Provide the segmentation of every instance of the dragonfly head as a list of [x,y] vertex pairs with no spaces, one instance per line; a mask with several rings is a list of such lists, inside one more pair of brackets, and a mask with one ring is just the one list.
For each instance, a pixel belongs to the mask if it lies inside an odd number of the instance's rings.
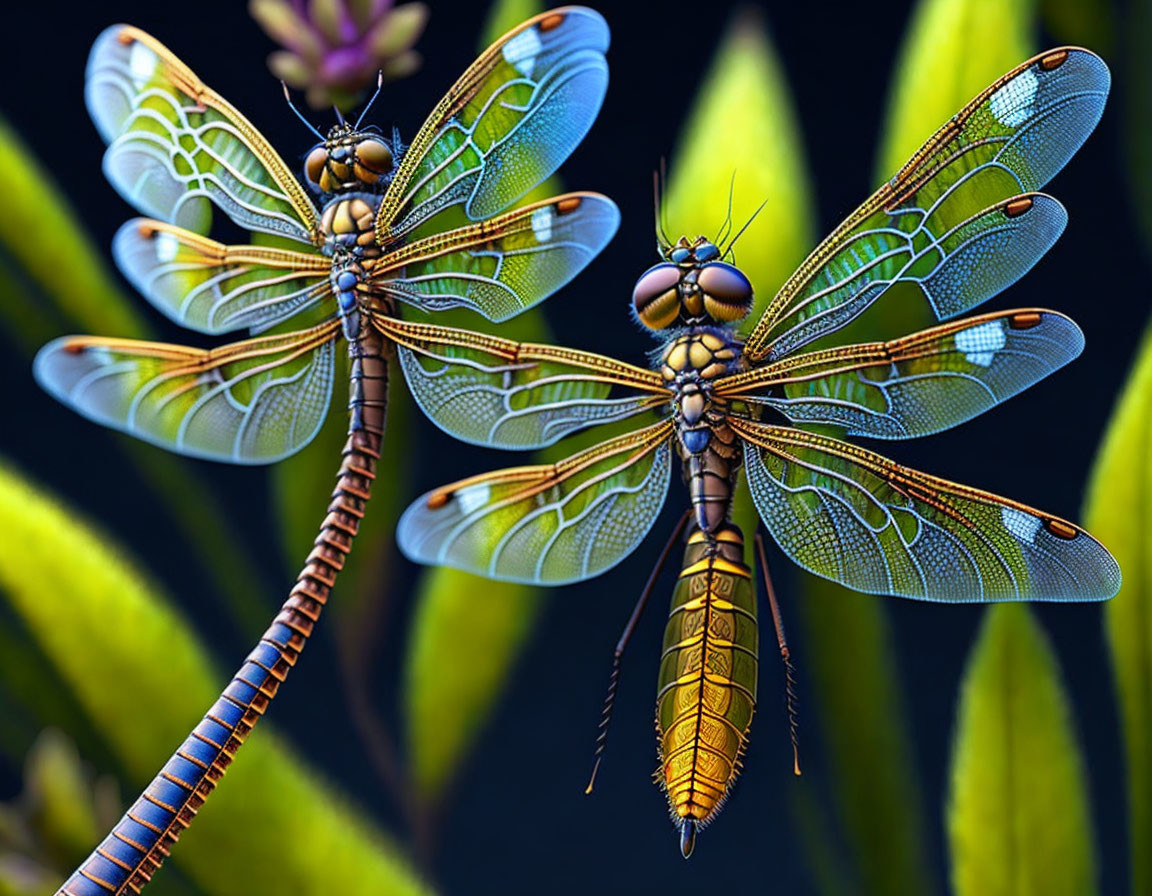
[[389,143],[376,133],[358,130],[346,122],[342,121],[330,129],[324,141],[313,148],[305,159],[305,176],[310,186],[322,193],[334,193],[352,190],[370,190],[386,182],[394,167],[394,156]]
[[721,252],[713,242],[700,235],[693,243],[683,236],[674,244],[663,248],[664,261],[645,271],[635,285],[632,298],[634,315],[647,328],[656,331],[683,325],[732,325],[747,317],[753,307],[753,289],[747,277],[736,266],[720,260]]

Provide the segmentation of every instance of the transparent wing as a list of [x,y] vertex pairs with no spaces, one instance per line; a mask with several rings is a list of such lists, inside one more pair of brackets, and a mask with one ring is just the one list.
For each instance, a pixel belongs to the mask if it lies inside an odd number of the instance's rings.
[[668,406],[671,396],[659,374],[595,354],[543,345],[524,344],[465,330],[382,318],[375,323],[397,347],[401,366],[414,398],[432,421],[453,436],[472,443],[507,449],[531,449],[551,444],[568,434],[594,425],[622,420],[647,411]]
[[330,296],[329,275],[332,263],[322,255],[258,246],[229,246],[157,220],[133,219],[121,227],[114,240],[113,251],[121,271],[148,300],[172,320],[203,333],[218,334],[244,328],[261,331]]
[[105,30],[93,45],[86,72],[86,99],[89,112],[108,146],[103,171],[122,196],[143,213],[200,233],[208,233],[212,215],[210,203],[214,203],[240,226],[315,244],[319,243],[318,213],[304,189],[272,147],[253,125],[153,37],[129,25],[115,25]]
[[609,242],[619,225],[619,212],[612,201],[596,193],[574,193],[529,205],[496,218],[418,240],[366,264],[371,274],[373,288],[426,311],[466,307],[494,321],[504,321],[543,300],[575,277]]
[[334,378],[334,340],[340,325],[335,320],[306,331],[239,342],[209,351],[174,345],[87,336],[62,337],[46,345],[35,358],[34,371],[38,382],[54,397],[94,421],[186,455],[235,463],[271,463],[296,452],[313,438],[326,415]]
[[794,356],[717,381],[716,392],[719,396],[777,410],[794,423],[831,424],[845,428],[845,434],[891,439],[911,438],[938,432],[975,417],[1032,385],[1076,357],[1083,348],[1083,335],[1075,323],[1065,316],[1047,310],[1033,309],[995,313],[945,324],[897,340],[834,348]]
[[807,570],[860,591],[948,602],[988,602],[1012,600],[1084,601],[1108,599],[1120,588],[1120,569],[1105,548],[1079,527],[1016,502],[911,470],[856,446],[796,429],[732,420],[733,427],[744,440],[748,483],[762,520],[784,552]]
[[607,25],[599,14],[584,7],[564,7],[540,14],[515,28],[487,49],[466,71],[430,115],[406,151],[385,196],[375,224],[379,244],[385,245],[445,208],[461,204],[468,218],[479,221],[503,210],[553,172],[582,140],[599,110],[607,87],[608,71],[604,55],[610,41]]
[[1067,215],[1052,198],[1028,194],[1046,184],[1084,142],[1101,116],[1110,84],[1109,71],[1100,58],[1083,49],[1060,48],[1035,57],[995,82],[942,127],[911,160],[816,248],[773,299],[747,341],[746,354],[753,360],[778,358],[842,326],[860,314],[894,282],[910,282],[919,287],[938,318],[946,319],[978,305],[1019,278],[1044,254],[1061,232]]
[[556,464],[515,468],[467,479],[424,495],[406,509],[397,529],[398,545],[413,561],[452,566],[496,579],[555,585],[586,579],[607,570],[629,555],[649,531],[663,505],[670,476],[672,423],[666,421],[600,444]]

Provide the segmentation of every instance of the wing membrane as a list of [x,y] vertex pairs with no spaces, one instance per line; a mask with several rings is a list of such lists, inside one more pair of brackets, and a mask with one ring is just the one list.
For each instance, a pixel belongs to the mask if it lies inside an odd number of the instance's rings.
[[592,577],[616,565],[640,543],[661,511],[670,477],[672,423],[666,421],[609,441],[572,456],[558,464],[515,468],[468,479],[424,495],[406,509],[397,529],[398,544],[410,559],[423,563],[449,565],[496,579],[546,584],[562,584]]
[[494,321],[503,321],[533,306],[572,280],[608,243],[619,225],[619,213],[613,201],[592,192],[565,195],[530,205],[490,220],[427,237],[386,255],[372,268],[373,287],[426,311],[467,307]]
[[799,430],[734,420],[733,427],[744,439],[748,481],[761,518],[782,549],[805,569],[860,591],[950,602],[989,602],[1011,600],[1087,601],[1111,598],[1120,586],[1120,570],[1108,551],[1079,527],[1021,504],[905,468],[854,445]]
[[243,227],[317,244],[319,231],[317,212],[306,192],[267,141],[239,112],[206,85],[170,51],[146,33],[124,24],[105,29],[92,48],[86,74],[86,101],[90,113],[108,147],[104,161],[105,174],[124,198],[144,213],[204,234],[211,225],[210,201]]
[[573,432],[593,425],[618,421],[668,404],[670,393],[657,373],[590,353],[541,345],[525,344],[459,329],[387,319],[378,320],[377,325],[397,346],[401,365],[413,396],[433,422],[453,436],[472,443],[501,448],[526,449],[546,446]]
[[717,395],[775,409],[795,423],[832,424],[845,428],[845,434],[895,439],[927,435],[946,429],[980,414],[1020,392],[1075,358],[1083,348],[1083,335],[1074,322],[1059,313],[1037,309],[996,313],[941,325],[898,340],[843,347],[796,355],[717,382]]
[[459,204],[470,219],[479,221],[503,210],[553,172],[585,136],[599,110],[607,85],[608,71],[604,55],[609,43],[608,28],[600,14],[582,7],[564,7],[535,16],[498,40],[470,66],[430,115],[407,150],[382,203],[375,229],[382,246],[443,209]]
[[[1061,48],[1037,56],[995,82],[941,128],[912,159],[817,247],[772,300],[747,342],[746,353],[752,360],[775,359],[849,322],[898,279],[918,283],[939,318],[949,318],[986,300],[1027,271],[1060,234],[1065,213],[1053,199],[1017,195],[1039,189],[1068,161],[1100,120],[1111,78],[1102,59],[1083,49]],[[940,260],[940,250],[931,244],[947,242],[951,234],[952,255]],[[995,210],[1002,209],[1009,221],[999,220]]]
[[93,420],[169,449],[192,456],[236,463],[271,463],[297,451],[312,439],[326,415],[334,378],[334,339],[340,324],[334,320],[310,330],[241,342],[206,351],[176,345],[86,336],[60,338],[46,345],[36,357],[34,370],[38,382],[56,398]]
[[244,328],[262,331],[330,295],[330,261],[321,255],[259,246],[229,246],[163,222],[137,218],[126,223],[117,234],[112,248],[121,271],[146,298],[172,320],[203,333],[218,334]]

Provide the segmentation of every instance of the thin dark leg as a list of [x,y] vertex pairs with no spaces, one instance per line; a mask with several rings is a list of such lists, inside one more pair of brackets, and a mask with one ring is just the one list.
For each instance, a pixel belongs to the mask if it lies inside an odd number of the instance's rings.
[[659,557],[652,571],[615,648],[608,690],[604,703],[595,747],[594,764],[585,793],[591,794],[606,745],[607,734],[616,696],[621,664],[622,655],[630,640],[662,570],[674,545],[680,538],[691,515],[691,509],[681,517]]
[[801,775],[798,757],[798,716],[795,673],[785,635],[782,618],[770,576],[762,534],[758,530],[755,535],[755,545],[764,582],[778,642],[780,654],[785,668],[785,694],[790,736],[794,759],[794,774]]

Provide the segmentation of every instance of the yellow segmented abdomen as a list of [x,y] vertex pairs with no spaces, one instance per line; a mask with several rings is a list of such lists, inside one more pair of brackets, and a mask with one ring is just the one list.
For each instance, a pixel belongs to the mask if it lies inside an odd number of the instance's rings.
[[710,821],[720,807],[738,771],[755,705],[758,637],[754,588],[748,566],[743,561],[743,539],[738,528],[728,523],[711,536],[697,530],[689,537],[683,567],[674,594],[665,635],[657,701],[657,722],[663,783],[675,821],[691,823],[690,833]]

